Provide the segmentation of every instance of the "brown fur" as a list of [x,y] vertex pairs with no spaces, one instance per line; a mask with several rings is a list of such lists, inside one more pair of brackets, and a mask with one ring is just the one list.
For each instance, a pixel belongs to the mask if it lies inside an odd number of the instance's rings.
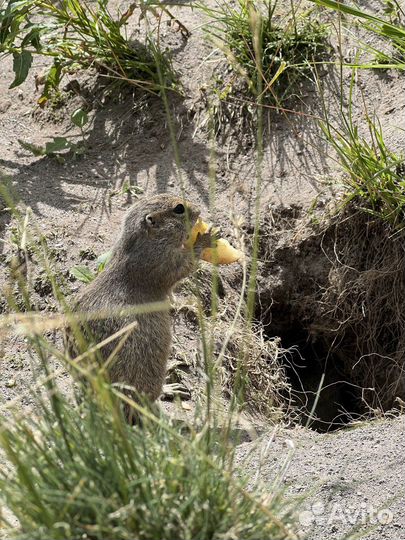
[[[104,271],[78,295],[75,309],[86,312],[91,311],[114,309],[153,302],[166,301],[173,287],[177,282],[191,273],[202,249],[210,245],[213,237],[210,232],[199,236],[193,252],[183,247],[191,225],[195,223],[200,211],[195,206],[181,198],[169,195],[158,195],[138,200],[127,213],[121,234],[114,246],[111,260]],[[136,391],[154,401],[160,396],[166,373],[166,366],[171,347],[171,320],[168,310],[123,317],[115,317],[87,323],[96,342],[102,341],[136,319],[138,325],[127,339],[109,369],[109,380],[134,387]],[[118,343],[114,341],[102,348],[102,355],[106,360]],[[186,214],[176,214],[173,210],[179,203],[186,207]]]

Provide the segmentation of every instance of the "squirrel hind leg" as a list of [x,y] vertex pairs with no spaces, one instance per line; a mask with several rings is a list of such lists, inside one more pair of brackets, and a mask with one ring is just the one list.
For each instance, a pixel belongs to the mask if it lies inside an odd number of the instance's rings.
[[[122,412],[127,423],[132,426],[137,426],[142,428],[147,420],[141,412],[133,407],[127,403],[122,403]],[[146,408],[150,413],[158,418],[162,415],[162,410],[160,406],[155,402],[148,401],[142,403],[142,407]]]

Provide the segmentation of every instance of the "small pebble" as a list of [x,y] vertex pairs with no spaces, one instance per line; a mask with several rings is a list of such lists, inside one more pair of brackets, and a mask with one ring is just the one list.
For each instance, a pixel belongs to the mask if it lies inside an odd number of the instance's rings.
[[9,100],[7,100],[0,104],[0,113],[4,113],[9,109],[11,105],[11,101]]
[[191,406],[188,402],[182,401],[181,403],[181,407],[185,410],[191,410]]

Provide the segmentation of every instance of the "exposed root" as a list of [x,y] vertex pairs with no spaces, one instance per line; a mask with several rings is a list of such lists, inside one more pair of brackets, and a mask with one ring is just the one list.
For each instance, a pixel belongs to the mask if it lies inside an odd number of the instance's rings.
[[347,209],[345,213],[334,217],[321,226],[305,223],[295,216],[289,231],[280,231],[285,224],[282,218],[274,220],[279,231],[264,232],[261,252],[262,264],[259,291],[260,306],[258,316],[266,326],[268,336],[283,336],[282,346],[297,345],[303,356],[303,366],[310,394],[315,393],[322,373],[329,379],[329,387],[340,386],[345,397],[342,402],[337,394],[332,397],[324,391],[324,409],[334,401],[338,412],[345,409],[349,395],[354,410],[346,410],[346,418],[355,410],[359,414],[371,412],[378,415],[398,406],[398,399],[405,399],[405,231],[397,232],[389,225],[364,213]]
[[345,371],[354,383],[373,390],[366,390],[364,399],[374,409],[388,410],[393,407],[396,397],[405,397],[405,379],[404,375],[405,345],[405,233],[395,234],[391,227],[362,213],[358,213],[334,225],[329,233],[329,248],[323,249],[330,262],[329,285],[324,291],[319,301],[321,322],[312,324],[312,331],[316,331],[331,342],[331,351],[340,358]]

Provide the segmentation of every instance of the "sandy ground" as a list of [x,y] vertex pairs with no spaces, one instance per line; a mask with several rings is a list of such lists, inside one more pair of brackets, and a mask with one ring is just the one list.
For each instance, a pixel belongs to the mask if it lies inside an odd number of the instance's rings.
[[275,431],[270,435],[263,436],[257,441],[241,444],[236,455],[251,478],[257,477],[268,485],[276,482],[285,487],[287,494],[303,499],[298,506],[298,519],[302,536],[311,540],[347,538],[354,538],[357,532],[361,538],[369,540],[387,539],[398,540],[404,536],[405,518],[403,499],[405,493],[404,482],[404,453],[405,447],[404,419],[374,421],[330,434],[320,434],[303,428]]
[[[37,59],[25,83],[17,89],[9,90],[13,70],[10,59],[0,59],[0,167],[21,207],[29,206],[52,248],[58,252],[59,266],[66,271],[82,261],[81,249],[100,254],[110,247],[123,216],[134,196],[121,188],[128,181],[145,193],[185,191],[187,197],[200,204],[204,215],[221,225],[225,235],[232,235],[232,221],[239,216],[244,219],[246,230],[251,229],[254,209],[255,154],[251,144],[231,138],[217,145],[212,155],[206,131],[197,126],[203,121],[202,88],[207,83],[214,64],[205,61],[211,47],[203,43],[200,16],[182,7],[179,15],[192,32],[188,41],[167,32],[166,40],[178,49],[174,60],[184,86],[185,99],[174,97],[171,101],[182,171],[177,171],[165,114],[160,99],[128,94],[101,103],[98,96],[94,97],[89,75],[78,76],[83,92],[67,99],[62,108],[54,112],[37,110],[34,75],[43,71],[43,61]],[[302,428],[277,434],[266,453],[260,474],[263,481],[272,481],[286,455],[285,439],[294,441],[296,450],[285,477],[289,493],[301,495],[309,489],[311,494],[304,504],[301,515],[302,529],[312,539],[339,538],[363,518],[356,513],[387,509],[392,517],[386,525],[379,523],[365,538],[398,540],[405,537],[405,525],[399,496],[405,480],[403,460],[403,419],[374,422],[332,434],[321,434]],[[310,207],[315,197],[329,199],[329,182],[338,180],[341,173],[312,120],[305,115],[320,113],[315,90],[309,90],[298,115],[270,115],[266,128],[261,207],[264,221],[271,216],[270,208]],[[405,107],[404,75],[393,72],[383,75],[362,71],[357,78],[355,119],[360,121],[364,101],[379,117],[389,145],[394,149],[403,148],[405,136],[402,130]],[[79,106],[91,106],[91,124],[86,130],[87,151],[83,157],[60,164],[49,158],[31,156],[19,146],[17,139],[41,145],[50,137],[77,133],[70,123],[69,114]],[[23,339],[10,336],[3,344],[3,357],[0,363],[0,392],[3,403],[25,393],[33,375]],[[340,82],[334,70],[324,80],[329,108],[334,115]],[[3,239],[7,239],[15,222],[6,210],[0,213],[0,228]],[[176,351],[196,355],[194,340],[183,350],[188,328],[181,328],[177,334],[185,339],[178,341]],[[216,165],[215,205],[210,204],[209,165]],[[257,445],[257,441],[241,445],[238,451],[241,460]],[[41,310],[52,304],[46,293],[38,293]],[[225,282],[231,276],[233,280],[238,270],[225,268],[221,274]],[[11,247],[6,241],[2,246],[4,262]],[[73,294],[81,285],[77,282],[68,282]],[[350,81],[350,73],[345,73],[343,84],[346,90]],[[6,283],[6,271],[3,265],[0,286]],[[262,449],[267,447],[268,439],[259,441]],[[253,476],[257,469],[257,459],[251,467]],[[29,404],[27,394],[22,403]],[[85,258],[85,264],[95,264]]]

